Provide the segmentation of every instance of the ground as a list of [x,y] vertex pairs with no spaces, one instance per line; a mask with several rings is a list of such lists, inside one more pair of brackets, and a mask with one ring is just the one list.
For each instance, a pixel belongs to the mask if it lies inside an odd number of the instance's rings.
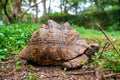
[[0,80],[120,80],[120,73],[112,73],[112,71],[110,70],[106,70],[102,71],[98,68],[99,69],[95,68],[96,69],[88,67],[87,66],[89,65],[84,66],[81,68],[73,70],[67,70],[69,71],[63,70],[62,70],[60,66],[39,66],[28,64],[27,64],[25,60],[20,60],[15,58],[17,57],[13,56],[11,57],[7,60],[0,63]]

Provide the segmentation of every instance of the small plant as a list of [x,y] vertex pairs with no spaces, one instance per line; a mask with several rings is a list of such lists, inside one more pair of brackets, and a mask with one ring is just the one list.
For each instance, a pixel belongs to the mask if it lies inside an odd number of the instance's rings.
[[106,68],[112,69],[114,72],[119,72],[120,70],[120,57],[114,50],[110,52],[105,52],[103,55],[104,63],[103,67]]
[[27,76],[28,80],[35,80],[36,78],[36,76],[35,75],[30,73],[31,72],[27,72]]
[[81,59],[81,64],[86,64],[87,62],[88,61],[82,60]]
[[100,59],[98,59],[99,55],[98,54],[94,54],[96,55],[92,57],[93,63],[94,64],[92,64],[94,68],[97,67],[101,66],[102,68],[109,69],[115,72],[119,72],[120,70],[120,57],[113,49],[112,51],[108,51],[103,53]]
[[16,61],[15,70],[17,70],[21,69],[20,62],[19,60],[17,63]]
[[2,65],[1,64],[0,68],[3,72],[4,71],[8,69],[4,66]]
[[33,65],[29,65],[29,67],[31,70],[35,69]]
[[5,47],[4,49],[0,49],[0,63],[3,59],[7,59],[6,55],[3,54],[7,52],[7,49]]
[[67,74],[66,76],[66,72],[67,68],[63,68],[65,69],[61,71],[62,76],[65,78],[66,78]]

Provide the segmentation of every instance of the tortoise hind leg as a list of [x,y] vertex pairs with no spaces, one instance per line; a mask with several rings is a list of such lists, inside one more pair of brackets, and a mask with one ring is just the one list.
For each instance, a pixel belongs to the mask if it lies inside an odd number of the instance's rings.
[[74,69],[82,66],[88,62],[88,57],[84,54],[82,55],[77,57],[73,59],[69,60],[68,61],[63,63],[62,66],[64,68],[70,69]]

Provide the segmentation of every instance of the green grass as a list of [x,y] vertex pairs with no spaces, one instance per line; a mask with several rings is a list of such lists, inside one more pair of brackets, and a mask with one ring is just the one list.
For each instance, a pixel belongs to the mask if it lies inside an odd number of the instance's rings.
[[[75,29],[83,36],[81,37],[88,38],[94,37],[99,38],[103,38],[104,36],[102,32],[98,29],[99,30],[87,29],[83,28],[85,27],[79,27],[75,25],[72,26],[74,30]],[[120,31],[106,31],[107,35],[111,37],[111,39],[116,39],[120,40]]]
[[[5,59],[9,59],[7,58],[11,55],[18,55],[18,54],[26,44],[30,37],[32,33],[40,27],[40,24],[26,23],[18,23],[20,24],[16,24],[4,25],[0,26],[0,62]],[[103,34],[102,33],[99,29],[97,30],[86,29],[82,27],[77,27],[79,26],[72,25],[72,28],[77,30],[83,38],[84,38],[90,43],[98,43],[100,46],[100,50],[92,59],[94,60],[92,64],[97,66],[101,65],[103,68],[107,68],[112,69],[112,70],[118,72],[116,71],[120,71],[120,57],[110,45],[110,48],[106,51],[105,51],[101,57],[101,59],[97,59],[97,58],[100,54],[100,52],[102,48],[107,41]],[[106,32],[107,34],[111,39],[119,52],[120,52],[120,31],[110,31],[108,32],[108,31]]]
[[5,25],[0,26],[0,62],[2,59],[6,59],[11,55],[18,54],[18,53],[26,44],[32,33],[39,28],[40,24],[36,24],[28,23],[30,24],[25,23],[21,24],[23,23],[19,24],[15,24]]

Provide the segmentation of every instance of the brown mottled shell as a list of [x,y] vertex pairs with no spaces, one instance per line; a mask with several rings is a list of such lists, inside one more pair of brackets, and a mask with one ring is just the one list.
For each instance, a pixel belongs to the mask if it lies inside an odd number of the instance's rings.
[[33,33],[25,48],[21,51],[19,55],[20,57],[20,58],[28,60],[33,61],[41,65],[42,65],[57,64],[55,65],[61,64],[65,61],[70,60],[78,56],[79,55],[83,54],[87,47],[88,47],[88,43],[83,39],[80,36],[76,30],[72,29],[71,28],[70,24],[66,22],[62,26],[51,20],[48,21],[48,26],[43,24],[40,28],[41,29],[39,29]]

